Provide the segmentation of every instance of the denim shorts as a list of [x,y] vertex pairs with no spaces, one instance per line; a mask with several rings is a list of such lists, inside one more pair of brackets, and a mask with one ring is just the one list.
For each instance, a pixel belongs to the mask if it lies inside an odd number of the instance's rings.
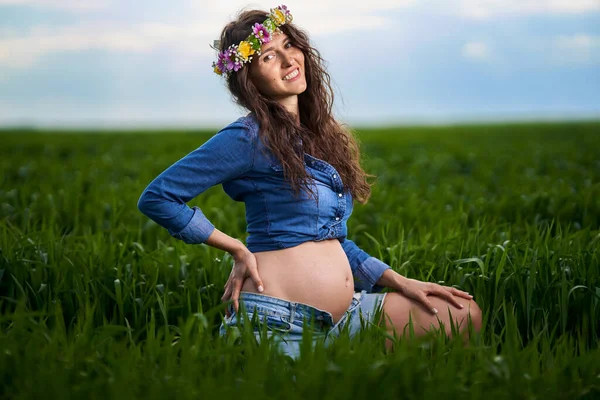
[[[244,309],[250,322],[254,317],[261,323],[254,325],[254,335],[259,342],[261,330],[266,321],[267,334],[269,338],[273,337],[279,350],[285,354],[295,359],[299,356],[303,332],[306,328],[312,328],[313,342],[322,340],[326,346],[335,340],[343,331],[348,330],[350,337],[354,337],[361,329],[369,324],[377,324],[375,319],[380,317],[386,293],[367,293],[363,290],[354,294],[350,306],[337,323],[334,324],[332,314],[326,311],[304,304],[256,293],[246,292],[240,292],[239,302],[240,312]],[[238,317],[231,304],[229,308],[230,316],[225,318],[220,327],[220,336],[226,335],[228,327],[236,326],[238,322]],[[243,323],[244,318],[239,322]]]

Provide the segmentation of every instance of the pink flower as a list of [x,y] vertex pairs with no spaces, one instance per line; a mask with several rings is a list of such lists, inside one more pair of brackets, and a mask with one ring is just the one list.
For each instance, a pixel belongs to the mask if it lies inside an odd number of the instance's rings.
[[256,38],[260,40],[261,43],[269,43],[271,40],[271,36],[269,32],[265,26],[261,24],[257,23],[255,23],[252,29],[253,33]]

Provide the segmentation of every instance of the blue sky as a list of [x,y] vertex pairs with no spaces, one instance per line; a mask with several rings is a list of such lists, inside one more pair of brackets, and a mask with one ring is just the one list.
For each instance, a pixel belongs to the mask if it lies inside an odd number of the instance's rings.
[[[343,0],[291,0],[286,2],[294,17],[294,23],[305,29],[325,59],[334,84],[336,117],[357,126],[415,123],[435,124],[464,121],[600,118],[600,0],[372,0],[355,5]],[[220,77],[212,73],[211,64],[216,55],[209,45],[242,7],[268,9],[280,3],[236,1],[218,2],[195,1],[37,0],[0,0],[0,125],[123,127],[142,126],[220,127],[246,112],[233,105]]]

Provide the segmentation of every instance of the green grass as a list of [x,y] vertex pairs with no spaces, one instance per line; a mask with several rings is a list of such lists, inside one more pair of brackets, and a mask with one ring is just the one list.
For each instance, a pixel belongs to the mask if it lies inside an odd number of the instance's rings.
[[[483,311],[483,328],[468,347],[438,334],[414,339],[400,338],[393,353],[385,353],[385,333],[372,327],[353,340],[343,336],[330,348],[305,348],[296,362],[275,353],[266,341],[256,346],[249,331],[241,330],[221,339],[216,332],[225,306],[219,301],[231,266],[231,256],[206,245],[185,245],[137,211],[137,199],[147,184],[170,164],[202,144],[214,132],[114,133],[79,135],[69,133],[3,132],[0,136],[0,369],[0,398],[182,398],[223,397],[303,399],[308,398],[430,398],[585,399],[600,398],[600,122],[359,130],[366,170],[378,176],[369,204],[356,205],[348,225],[350,239],[407,277],[457,286],[472,293]],[[189,204],[200,206],[211,221],[229,235],[245,241],[244,205],[230,200],[219,187],[212,188]]]

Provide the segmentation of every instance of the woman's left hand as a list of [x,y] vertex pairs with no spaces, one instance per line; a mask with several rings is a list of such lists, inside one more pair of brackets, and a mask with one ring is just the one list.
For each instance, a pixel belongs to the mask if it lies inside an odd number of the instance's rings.
[[427,296],[432,295],[438,296],[444,298],[451,304],[460,309],[465,307],[454,297],[457,296],[470,300],[474,297],[468,293],[449,286],[444,286],[430,282],[424,282],[403,277],[404,278],[396,288],[400,292],[404,295],[418,301],[434,314],[438,312],[427,298]]

